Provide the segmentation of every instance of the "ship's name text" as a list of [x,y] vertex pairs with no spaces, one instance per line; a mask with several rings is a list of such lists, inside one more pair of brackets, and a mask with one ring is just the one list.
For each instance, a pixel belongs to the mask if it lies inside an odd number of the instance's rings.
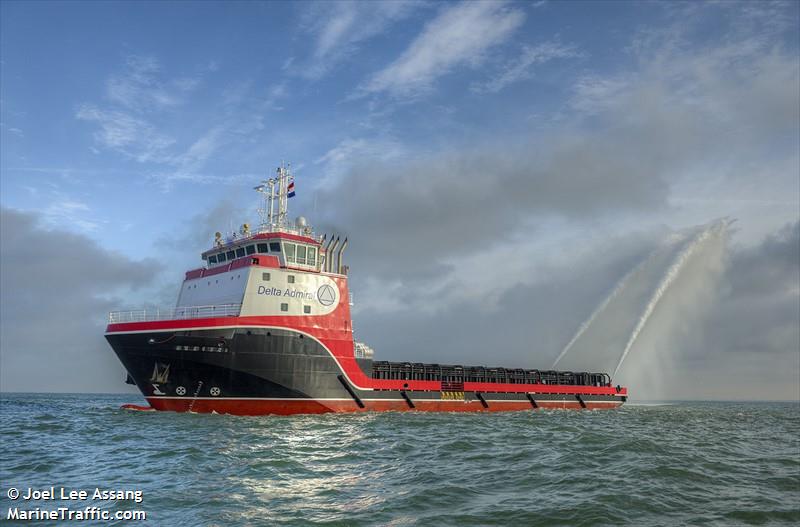
[[257,292],[259,295],[274,296],[311,300],[315,300],[316,298],[314,294],[296,289],[291,289],[287,288],[284,290],[274,287],[259,286]]

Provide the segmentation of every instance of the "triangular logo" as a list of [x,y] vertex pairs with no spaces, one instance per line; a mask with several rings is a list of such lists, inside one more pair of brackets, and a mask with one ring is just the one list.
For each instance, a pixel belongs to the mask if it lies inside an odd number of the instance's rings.
[[329,285],[325,284],[318,289],[317,296],[318,301],[324,306],[329,306],[333,304],[336,300],[336,293],[333,287]]

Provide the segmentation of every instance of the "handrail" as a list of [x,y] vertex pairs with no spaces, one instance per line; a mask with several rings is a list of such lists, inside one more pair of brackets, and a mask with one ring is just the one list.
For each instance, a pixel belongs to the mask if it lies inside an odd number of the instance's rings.
[[156,308],[122,311],[113,311],[109,313],[108,320],[110,324],[133,322],[141,322],[163,320],[188,319],[218,317],[233,316],[239,316],[241,309],[241,303],[226,304],[195,306],[188,306],[164,309],[160,308]]

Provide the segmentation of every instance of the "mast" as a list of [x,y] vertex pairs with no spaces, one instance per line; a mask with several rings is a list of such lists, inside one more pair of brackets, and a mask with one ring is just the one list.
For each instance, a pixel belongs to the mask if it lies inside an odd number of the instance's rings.
[[281,165],[277,170],[277,177],[279,188],[278,196],[279,200],[278,222],[278,226],[282,228],[287,228],[288,200],[288,187],[290,175],[289,169],[282,161]]
[[[260,185],[253,188],[264,196],[258,211],[261,222],[259,232],[294,231],[288,222],[288,203],[289,185],[293,179],[291,172],[291,164],[286,164],[282,162],[276,171],[275,177],[263,180]],[[275,205],[277,200],[277,212]]]
[[274,184],[274,180],[270,179],[268,184],[269,186],[269,214],[268,219],[271,228],[272,225],[272,220],[274,212],[275,191]]

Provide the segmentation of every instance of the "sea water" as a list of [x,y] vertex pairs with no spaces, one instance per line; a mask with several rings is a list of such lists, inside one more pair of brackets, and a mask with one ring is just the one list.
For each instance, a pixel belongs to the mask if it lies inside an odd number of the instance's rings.
[[[120,404],[139,400],[129,395],[0,394],[0,523],[6,523],[10,509],[101,509],[111,514],[122,511],[145,511],[148,521],[82,521],[83,525],[393,525],[506,525],[515,526],[558,525],[775,525],[800,523],[800,406],[796,403],[713,403],[687,402],[653,405],[628,405],[613,411],[537,411],[502,413],[371,413],[348,415],[244,417],[121,410]],[[53,491],[53,499],[9,499],[10,487],[21,493]],[[86,500],[70,499],[70,492],[86,491]],[[91,500],[96,491],[107,493]]]

